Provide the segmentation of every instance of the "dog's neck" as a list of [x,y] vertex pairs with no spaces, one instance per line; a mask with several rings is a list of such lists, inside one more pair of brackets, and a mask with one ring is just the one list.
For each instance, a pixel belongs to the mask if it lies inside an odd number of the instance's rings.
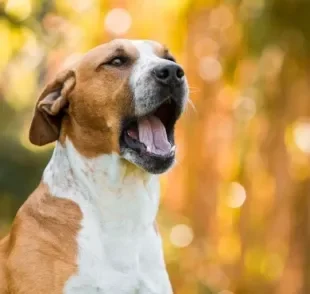
[[118,154],[103,155],[89,159],[80,154],[74,147],[71,141],[68,138],[63,144],[57,143],[52,157],[43,174],[43,182],[47,184],[52,195],[56,197],[65,198],[69,199],[79,204],[84,216],[89,215],[102,223],[107,229],[116,227],[128,230],[133,230],[138,226],[141,228],[153,225],[157,213],[159,201],[159,181],[158,176],[152,175],[134,166],[123,159]]

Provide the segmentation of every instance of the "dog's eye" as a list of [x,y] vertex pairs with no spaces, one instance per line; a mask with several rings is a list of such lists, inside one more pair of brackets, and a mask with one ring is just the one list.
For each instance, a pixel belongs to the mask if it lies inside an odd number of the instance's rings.
[[105,64],[111,65],[117,67],[124,65],[128,60],[128,58],[126,57],[115,57],[108,62]]

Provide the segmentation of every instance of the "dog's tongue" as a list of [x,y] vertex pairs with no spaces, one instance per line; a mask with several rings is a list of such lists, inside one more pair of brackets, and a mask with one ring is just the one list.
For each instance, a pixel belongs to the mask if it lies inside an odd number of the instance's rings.
[[160,155],[164,155],[169,153],[171,149],[171,145],[168,140],[166,131],[165,127],[158,117],[154,116],[153,116],[143,118],[138,121],[139,141],[143,143],[146,146],[148,151]]

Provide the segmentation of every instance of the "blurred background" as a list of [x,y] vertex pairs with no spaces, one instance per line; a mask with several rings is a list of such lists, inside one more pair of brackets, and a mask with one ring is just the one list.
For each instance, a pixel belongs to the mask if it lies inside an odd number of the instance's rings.
[[159,218],[160,230],[163,236],[168,269],[176,294],[298,294],[310,294],[310,49],[309,0],[121,0],[0,0],[0,237],[6,234],[17,210],[39,181],[43,170],[51,154],[53,145],[37,149],[28,142],[28,131],[35,102],[42,87],[57,71],[75,61],[88,49],[116,37],[155,39],[167,45],[186,70],[191,88],[191,102],[177,127],[178,161],[174,169],[162,177],[162,200]]

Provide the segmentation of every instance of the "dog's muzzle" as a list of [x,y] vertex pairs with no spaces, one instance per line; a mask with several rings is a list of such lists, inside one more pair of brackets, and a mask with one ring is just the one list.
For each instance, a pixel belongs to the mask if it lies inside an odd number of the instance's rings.
[[182,68],[174,62],[166,60],[157,64],[147,71],[141,73],[134,86],[136,116],[125,119],[122,130],[120,140],[121,151],[124,157],[135,164],[152,173],[160,173],[167,170],[171,166],[174,161],[175,155],[174,134],[174,126],[184,109],[188,93],[187,81]]

